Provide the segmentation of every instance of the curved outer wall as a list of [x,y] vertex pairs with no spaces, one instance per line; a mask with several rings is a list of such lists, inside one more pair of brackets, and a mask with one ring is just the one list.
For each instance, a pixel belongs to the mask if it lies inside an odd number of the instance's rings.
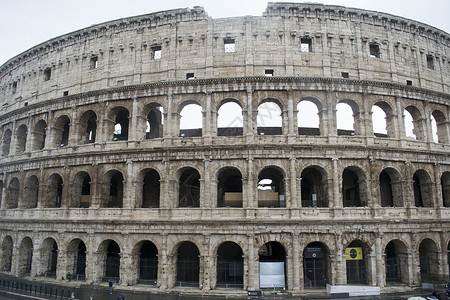
[[[270,3],[262,17],[251,16],[212,20],[200,7],[173,10],[108,22],[52,39],[17,56],[0,67],[0,142],[0,267],[7,274],[37,278],[53,276],[56,281],[70,271],[88,283],[107,281],[109,277],[119,277],[121,286],[138,284],[167,291],[181,287],[220,291],[226,283],[240,291],[263,288],[260,261],[283,261],[287,291],[300,294],[312,287],[324,288],[324,281],[309,274],[311,259],[307,252],[319,248],[322,276],[330,284],[362,284],[402,288],[445,278],[449,272],[447,254],[450,237],[450,178],[449,143],[450,35],[440,30],[414,21],[382,13],[335,6],[308,4]],[[244,126],[224,129],[218,125],[220,107],[231,101],[239,105]],[[201,105],[202,129],[180,130],[180,113],[189,104]],[[302,111],[297,108],[303,100],[315,104],[321,125],[314,129],[298,126]],[[281,114],[281,124],[267,127],[256,120],[263,103],[274,103]],[[336,109],[339,103],[348,104],[354,116],[353,130],[338,129]],[[385,111],[386,133],[373,132],[372,106]],[[142,270],[143,252],[156,258],[152,276]],[[363,258],[357,264],[345,255],[346,248],[361,248]],[[223,261],[239,261],[233,276],[226,279]],[[406,111],[412,116],[415,137],[408,136],[404,120]],[[186,271],[179,262],[194,261],[192,283]],[[272,179],[271,194],[262,188],[261,179]],[[79,253],[85,253],[85,270],[80,266]],[[433,138],[433,125],[437,128],[438,140]],[[224,252],[237,254],[230,259]]]

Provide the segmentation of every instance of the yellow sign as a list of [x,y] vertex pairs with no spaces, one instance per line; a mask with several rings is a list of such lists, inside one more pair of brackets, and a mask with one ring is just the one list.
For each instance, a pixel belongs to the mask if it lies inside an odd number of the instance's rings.
[[363,258],[363,252],[361,247],[354,247],[350,248],[346,248],[345,253],[347,256],[346,255],[346,260],[362,260]]

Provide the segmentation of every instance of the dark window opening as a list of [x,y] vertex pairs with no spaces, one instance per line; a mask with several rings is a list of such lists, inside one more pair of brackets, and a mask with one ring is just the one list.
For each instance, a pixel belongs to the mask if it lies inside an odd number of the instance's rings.
[[156,284],[157,280],[158,266],[158,252],[156,246],[151,242],[147,241],[142,245],[139,260],[139,270],[138,283],[143,284],[152,285]]
[[17,91],[18,83],[17,82],[13,82],[12,87],[12,94],[15,94]]
[[428,55],[426,56],[427,64],[427,68],[433,70],[435,69],[434,63],[434,59],[432,55]]
[[63,94],[63,96],[68,96],[69,95],[69,91],[64,91]]
[[259,173],[258,180],[257,190],[258,200],[258,207],[273,207],[282,208],[286,207],[285,198],[285,190],[283,174],[278,170],[274,168],[266,168]]
[[237,169],[233,168],[223,170],[218,177],[218,186],[217,190],[218,202],[218,207],[242,207],[243,199],[242,176],[241,172]]
[[274,76],[274,70],[272,69],[266,69],[265,71],[265,75],[266,77],[270,77]]
[[234,53],[235,51],[235,39],[230,38],[226,38],[225,40],[224,38],[224,49],[225,53]]
[[98,56],[92,56],[90,59],[90,69],[97,69],[98,67]]
[[342,191],[343,201],[344,207],[361,207],[362,205],[360,194],[360,184],[358,176],[352,171],[346,168],[342,175]]
[[120,272],[120,247],[114,241],[110,241],[110,242],[106,250],[106,252],[104,258],[104,276],[103,281],[116,280],[120,279],[119,278]]
[[190,242],[183,242],[179,247],[177,252],[176,273],[176,286],[181,286],[198,287],[199,283],[200,265],[199,258],[200,254],[197,246]]
[[381,57],[380,48],[378,44],[371,44],[369,45],[370,53],[370,57],[379,58]]
[[44,81],[47,81],[51,79],[51,68],[48,68],[44,70]]
[[344,78],[349,78],[349,72],[341,72],[341,77]]
[[406,83],[408,86],[412,86],[413,82],[411,80],[407,80]]
[[158,208],[160,200],[160,177],[157,171],[151,170],[146,173],[144,177],[143,187],[143,191],[142,208]]
[[310,38],[301,38],[300,51],[303,52],[312,52],[312,39]]
[[193,73],[186,73],[186,79],[189,79],[187,80],[191,79],[195,79],[195,74]]
[[197,170],[191,168],[187,168],[189,169],[184,170],[181,175],[179,181],[179,207],[200,207],[200,175]]

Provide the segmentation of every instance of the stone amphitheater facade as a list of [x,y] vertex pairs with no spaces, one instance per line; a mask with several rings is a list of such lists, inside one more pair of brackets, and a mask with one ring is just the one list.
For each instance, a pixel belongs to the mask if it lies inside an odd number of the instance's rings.
[[[69,271],[73,280],[105,284],[113,277],[121,287],[136,285],[162,291],[243,291],[279,288],[296,295],[330,285],[357,284],[403,291],[426,282],[445,280],[449,274],[450,224],[450,163],[449,158],[450,34],[419,22],[379,12],[317,4],[269,3],[264,15],[213,19],[201,7],[171,10],[107,22],[57,37],[17,55],[0,67],[0,201],[0,267],[3,274],[40,280],[62,281]],[[197,109],[198,128],[183,128],[181,116],[188,107]],[[338,104],[351,108],[350,128],[339,128]],[[374,106],[384,113],[385,130],[374,130]],[[311,114],[319,119],[318,126],[308,126],[301,122]],[[313,113],[302,108],[305,103],[313,104]],[[232,109],[224,114],[225,105]]]

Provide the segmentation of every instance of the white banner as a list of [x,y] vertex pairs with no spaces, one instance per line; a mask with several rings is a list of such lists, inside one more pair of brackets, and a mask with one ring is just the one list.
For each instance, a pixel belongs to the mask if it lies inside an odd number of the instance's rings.
[[281,288],[285,288],[284,262],[260,262],[260,288],[272,288],[276,287]]

